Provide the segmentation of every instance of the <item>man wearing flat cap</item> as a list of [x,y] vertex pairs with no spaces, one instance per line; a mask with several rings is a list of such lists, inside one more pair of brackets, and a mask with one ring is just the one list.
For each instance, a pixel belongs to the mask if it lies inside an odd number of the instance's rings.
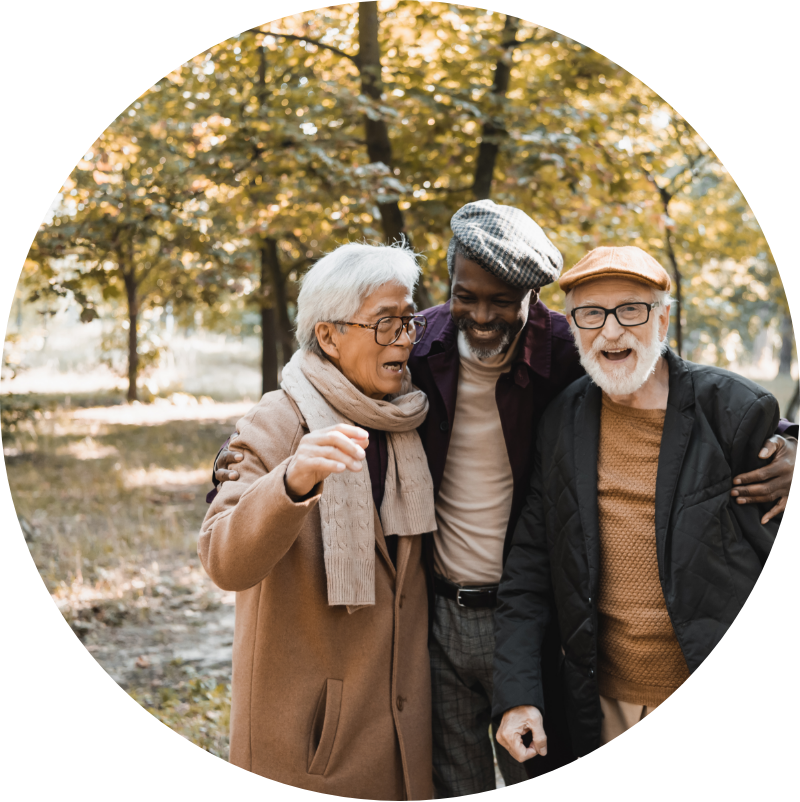
[[633,726],[671,695],[704,660],[730,627],[756,582],[773,544],[781,516],[770,519],[767,505],[739,505],[731,495],[733,478],[756,467],[761,446],[779,425],[778,403],[765,389],[729,371],[685,362],[668,348],[670,278],[658,262],[638,247],[596,248],[560,279],[570,325],[587,375],[569,386],[546,411],[539,427],[530,492],[516,528],[500,585],[494,675],[494,713],[503,717],[497,738],[520,762],[547,750],[546,684],[541,665],[547,627],[555,606],[563,651],[563,680],[571,742],[576,755],[585,755]]
[[[496,788],[492,744],[488,734],[491,715],[494,618],[499,580],[529,488],[537,428],[547,406],[560,392],[584,374],[567,319],[539,301],[539,289],[559,278],[563,258],[541,228],[522,210],[484,200],[465,205],[451,219],[453,234],[447,256],[451,287],[451,301],[423,312],[428,321],[425,337],[414,346],[408,364],[414,384],[428,395],[429,413],[419,429],[434,485],[437,534],[428,541],[427,560],[430,576],[434,786],[438,798],[477,793]],[[541,662],[547,700],[548,752],[520,766],[503,747],[496,749],[499,768],[507,785],[556,769],[573,759],[557,680],[561,651],[557,622],[553,618],[544,635]],[[779,439],[782,448],[765,473],[747,481],[766,481],[765,491],[777,497],[788,492],[795,452]],[[224,449],[217,458],[215,482],[236,478],[229,469],[237,457]]]

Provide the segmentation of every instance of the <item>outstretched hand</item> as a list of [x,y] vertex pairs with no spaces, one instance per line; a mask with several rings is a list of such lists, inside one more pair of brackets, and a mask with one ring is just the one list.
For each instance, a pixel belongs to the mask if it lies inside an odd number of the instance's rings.
[[761,519],[762,526],[785,510],[791,485],[798,444],[796,439],[773,435],[765,443],[758,455],[761,460],[770,460],[766,465],[753,471],[736,476],[733,480],[734,487],[731,491],[731,495],[736,498],[737,504],[752,504],[777,502]]

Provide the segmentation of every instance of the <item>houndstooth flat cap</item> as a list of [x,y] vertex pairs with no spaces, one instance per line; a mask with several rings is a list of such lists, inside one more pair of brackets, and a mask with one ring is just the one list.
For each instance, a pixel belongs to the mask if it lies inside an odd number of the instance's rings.
[[454,214],[451,220],[453,235],[447,255],[449,274],[453,273],[457,240],[473,261],[508,284],[518,288],[533,289],[552,283],[559,277],[563,264],[562,256],[541,228],[528,215],[518,208],[497,204],[487,199],[467,204]]

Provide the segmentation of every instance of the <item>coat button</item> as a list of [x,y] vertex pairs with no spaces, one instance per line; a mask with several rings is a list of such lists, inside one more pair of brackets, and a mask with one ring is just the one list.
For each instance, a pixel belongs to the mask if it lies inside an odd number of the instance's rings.
[[595,672],[593,668],[590,668],[588,673],[590,677],[594,677],[595,676]]
[[396,705],[398,710],[401,711],[404,709],[405,701],[406,701],[403,697],[399,696],[398,696],[396,700]]
[[592,603],[592,597],[588,597],[588,604],[591,605]]
[[445,420],[441,422],[439,427],[441,432],[448,432],[450,427],[449,421]]

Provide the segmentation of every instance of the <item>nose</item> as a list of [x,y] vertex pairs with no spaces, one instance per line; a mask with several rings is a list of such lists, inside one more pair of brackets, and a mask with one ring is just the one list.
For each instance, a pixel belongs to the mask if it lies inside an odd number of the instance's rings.
[[470,316],[475,323],[479,325],[486,325],[492,323],[495,318],[491,304],[487,302],[479,302],[475,307]]
[[393,345],[396,345],[405,348],[409,350],[413,347],[412,339],[408,332],[408,327],[403,325],[400,335]]
[[621,326],[614,314],[609,314],[607,317],[604,325],[602,331],[605,337],[610,340],[614,340],[621,336],[625,332],[625,328]]

